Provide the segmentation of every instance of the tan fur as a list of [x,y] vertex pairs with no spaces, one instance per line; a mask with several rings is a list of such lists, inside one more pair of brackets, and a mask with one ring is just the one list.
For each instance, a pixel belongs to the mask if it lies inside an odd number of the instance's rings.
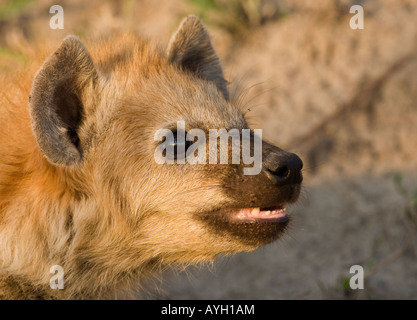
[[[153,161],[154,144],[154,131],[180,119],[196,125],[196,118],[203,122],[204,128],[247,128],[242,112],[229,101],[219,61],[209,42],[200,54],[212,56],[204,67],[213,70],[209,64],[214,63],[215,71],[188,70],[172,60],[176,45],[187,41],[183,39],[172,39],[169,53],[133,35],[124,35],[90,45],[84,50],[80,41],[74,37],[65,39],[63,46],[50,56],[38,72],[32,86],[36,65],[23,75],[5,80],[1,85],[5,89],[0,98],[0,299],[57,298],[62,299],[85,298],[116,298],[120,290],[139,285],[141,280],[165,265],[193,263],[212,260],[216,255],[254,249],[263,243],[246,243],[228,233],[218,234],[208,227],[204,221],[194,218],[197,213],[231,203],[233,199],[226,195],[219,179],[227,179],[231,172],[215,167],[182,168],[167,165],[162,167]],[[64,134],[68,131],[59,117],[49,117],[45,112],[49,97],[54,91],[52,86],[64,76],[69,76],[84,108],[83,120],[77,131],[80,142],[79,153]],[[51,290],[49,268],[54,265],[62,266],[65,273],[65,290]],[[64,70],[55,68],[55,63],[65,46],[76,51],[75,58],[83,61],[64,67],[74,53],[63,60]],[[189,17],[194,24],[206,32],[194,17]],[[199,46],[199,42],[189,46],[189,50]],[[29,109],[28,100],[31,91],[31,104]],[[60,145],[53,144],[56,138]]]

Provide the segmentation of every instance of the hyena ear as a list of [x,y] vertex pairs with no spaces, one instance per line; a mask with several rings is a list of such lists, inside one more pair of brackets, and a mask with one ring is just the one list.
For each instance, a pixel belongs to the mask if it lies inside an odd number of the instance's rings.
[[81,163],[83,153],[82,142],[79,137],[79,129],[86,112],[86,105],[95,95],[95,87],[98,79],[98,75],[92,60],[87,50],[79,39],[74,36],[67,36],[61,45],[53,54],[49,56],[35,76],[29,99],[30,103],[30,111],[32,126],[38,145],[45,156],[54,164],[69,165],[75,165]]
[[227,83],[224,77],[220,61],[211,43],[209,35],[200,20],[195,15],[188,15],[181,23],[179,27],[170,40],[168,48],[168,58],[171,62],[176,63],[186,69],[196,74],[203,79],[214,82],[227,100],[229,99],[229,95],[227,87]]

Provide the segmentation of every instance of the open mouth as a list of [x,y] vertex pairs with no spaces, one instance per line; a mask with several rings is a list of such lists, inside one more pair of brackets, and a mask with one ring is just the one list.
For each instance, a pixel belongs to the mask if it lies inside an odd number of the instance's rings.
[[217,209],[198,213],[196,217],[204,222],[215,233],[223,237],[231,237],[239,240],[241,244],[254,248],[273,242],[282,236],[289,227],[291,220],[291,214],[287,212],[287,207],[297,201],[301,188],[300,184],[293,184],[291,185],[281,186],[279,190],[259,189],[256,194],[249,192],[250,196],[231,194],[231,196],[237,199],[233,202],[223,204]]
[[284,222],[288,221],[288,218],[286,208],[283,206],[273,206],[275,207],[253,208],[246,208],[238,210],[233,216],[234,220],[241,221],[255,221],[259,222],[263,221],[268,222]]
[[290,217],[284,205],[280,204],[275,206],[248,208],[240,208],[228,209],[224,208],[217,211],[212,211],[199,215],[199,218],[206,222],[212,229],[213,231],[222,235],[227,234],[231,235],[237,238],[243,243],[255,247],[269,243],[279,238],[285,231],[290,221]]

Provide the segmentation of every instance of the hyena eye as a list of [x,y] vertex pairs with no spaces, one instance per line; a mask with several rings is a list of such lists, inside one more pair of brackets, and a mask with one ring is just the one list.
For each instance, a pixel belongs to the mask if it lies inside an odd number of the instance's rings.
[[166,141],[167,150],[171,149],[172,151],[173,149],[173,154],[169,154],[171,153],[169,152],[166,154],[167,158],[175,160],[180,160],[185,159],[187,150],[191,145],[193,141],[187,141],[186,138],[187,133],[185,132],[174,131],[173,134],[173,139],[171,140]]

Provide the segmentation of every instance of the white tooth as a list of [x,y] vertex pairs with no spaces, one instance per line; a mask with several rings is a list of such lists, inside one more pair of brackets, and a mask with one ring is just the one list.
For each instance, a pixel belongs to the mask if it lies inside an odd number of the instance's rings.
[[266,210],[265,215],[270,215],[271,213],[271,211],[267,211]]
[[251,215],[254,216],[258,216],[260,211],[260,208],[254,208],[253,210],[252,208]]

